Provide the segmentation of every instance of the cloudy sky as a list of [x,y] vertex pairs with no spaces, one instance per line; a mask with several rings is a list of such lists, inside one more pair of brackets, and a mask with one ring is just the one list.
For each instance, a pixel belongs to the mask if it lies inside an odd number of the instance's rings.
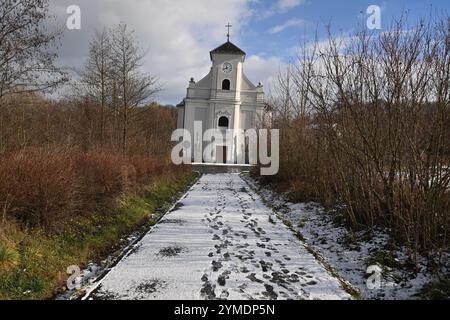
[[228,21],[233,25],[231,40],[247,53],[244,71],[253,82],[262,82],[269,90],[279,70],[283,68],[295,54],[296,47],[301,43],[312,41],[318,26],[330,23],[336,32],[347,33],[367,19],[366,9],[370,5],[378,5],[382,10],[382,26],[406,9],[410,18],[414,19],[430,12],[450,12],[450,1],[446,0],[425,1],[421,0],[388,0],[382,1],[368,0],[184,0],[50,0],[52,13],[57,17],[59,23],[65,24],[68,15],[65,10],[71,5],[78,5],[81,10],[81,30],[65,30],[59,63],[65,66],[79,68],[83,63],[88,52],[89,42],[95,31],[124,21],[134,30],[142,48],[148,51],[143,68],[145,72],[157,76],[165,88],[157,98],[163,104],[175,104],[182,100],[190,78],[200,79],[208,73],[210,66],[209,51],[226,41],[226,25]]

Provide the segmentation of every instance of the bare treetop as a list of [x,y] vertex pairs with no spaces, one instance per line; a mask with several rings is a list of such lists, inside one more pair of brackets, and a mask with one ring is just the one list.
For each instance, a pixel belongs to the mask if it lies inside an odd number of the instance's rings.
[[65,80],[65,74],[54,63],[57,56],[56,50],[60,33],[59,31],[47,31],[46,24],[49,18],[48,11],[48,0],[9,0],[0,2],[0,98],[10,93],[25,91],[40,91],[53,88]]

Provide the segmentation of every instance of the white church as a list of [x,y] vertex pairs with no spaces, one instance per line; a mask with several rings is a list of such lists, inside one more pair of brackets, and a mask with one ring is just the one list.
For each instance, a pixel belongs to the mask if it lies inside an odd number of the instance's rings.
[[[201,121],[203,133],[209,129],[228,129],[236,132],[240,129],[246,130],[251,129],[256,129],[258,122],[265,118],[266,106],[264,99],[264,92],[262,84],[256,86],[244,75],[244,65],[246,53],[231,42],[228,31],[227,42],[210,52],[212,64],[210,71],[204,78],[197,82],[191,77],[186,96],[178,106],[178,128],[185,129],[192,133],[194,132],[194,122]],[[239,153],[246,153],[244,142],[244,148],[241,141],[236,141],[236,134],[233,141],[224,142],[216,145],[212,163],[236,163]]]

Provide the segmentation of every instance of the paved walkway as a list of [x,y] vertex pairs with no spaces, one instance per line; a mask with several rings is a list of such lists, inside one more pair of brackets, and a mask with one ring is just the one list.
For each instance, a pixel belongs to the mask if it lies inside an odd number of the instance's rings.
[[290,299],[350,299],[337,280],[328,273],[302,245],[292,232],[285,226],[237,174],[217,174],[203,176],[168,215],[144,237],[135,249],[114,268],[110,272],[90,295],[89,299]]

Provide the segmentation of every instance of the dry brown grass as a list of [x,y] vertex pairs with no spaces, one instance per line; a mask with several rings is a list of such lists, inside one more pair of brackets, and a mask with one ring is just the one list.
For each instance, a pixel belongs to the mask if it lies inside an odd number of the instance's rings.
[[0,207],[2,208],[3,222],[11,220],[17,221],[22,227],[32,227],[41,226],[49,229],[62,221],[68,220],[75,215],[94,209],[121,195],[137,191],[144,186],[151,185],[158,177],[171,171],[175,174],[182,168],[174,168],[164,159],[145,156],[129,156],[111,151],[103,150],[84,152],[75,149],[53,148],[40,148],[32,147],[0,156]]
[[32,148],[15,153],[2,155],[0,159],[0,205],[3,209],[3,220],[13,219],[18,221],[25,227],[40,225],[49,227],[53,222],[71,214],[78,205],[79,199],[78,194],[80,183],[80,178],[77,174],[70,152],[57,149],[49,149]]

